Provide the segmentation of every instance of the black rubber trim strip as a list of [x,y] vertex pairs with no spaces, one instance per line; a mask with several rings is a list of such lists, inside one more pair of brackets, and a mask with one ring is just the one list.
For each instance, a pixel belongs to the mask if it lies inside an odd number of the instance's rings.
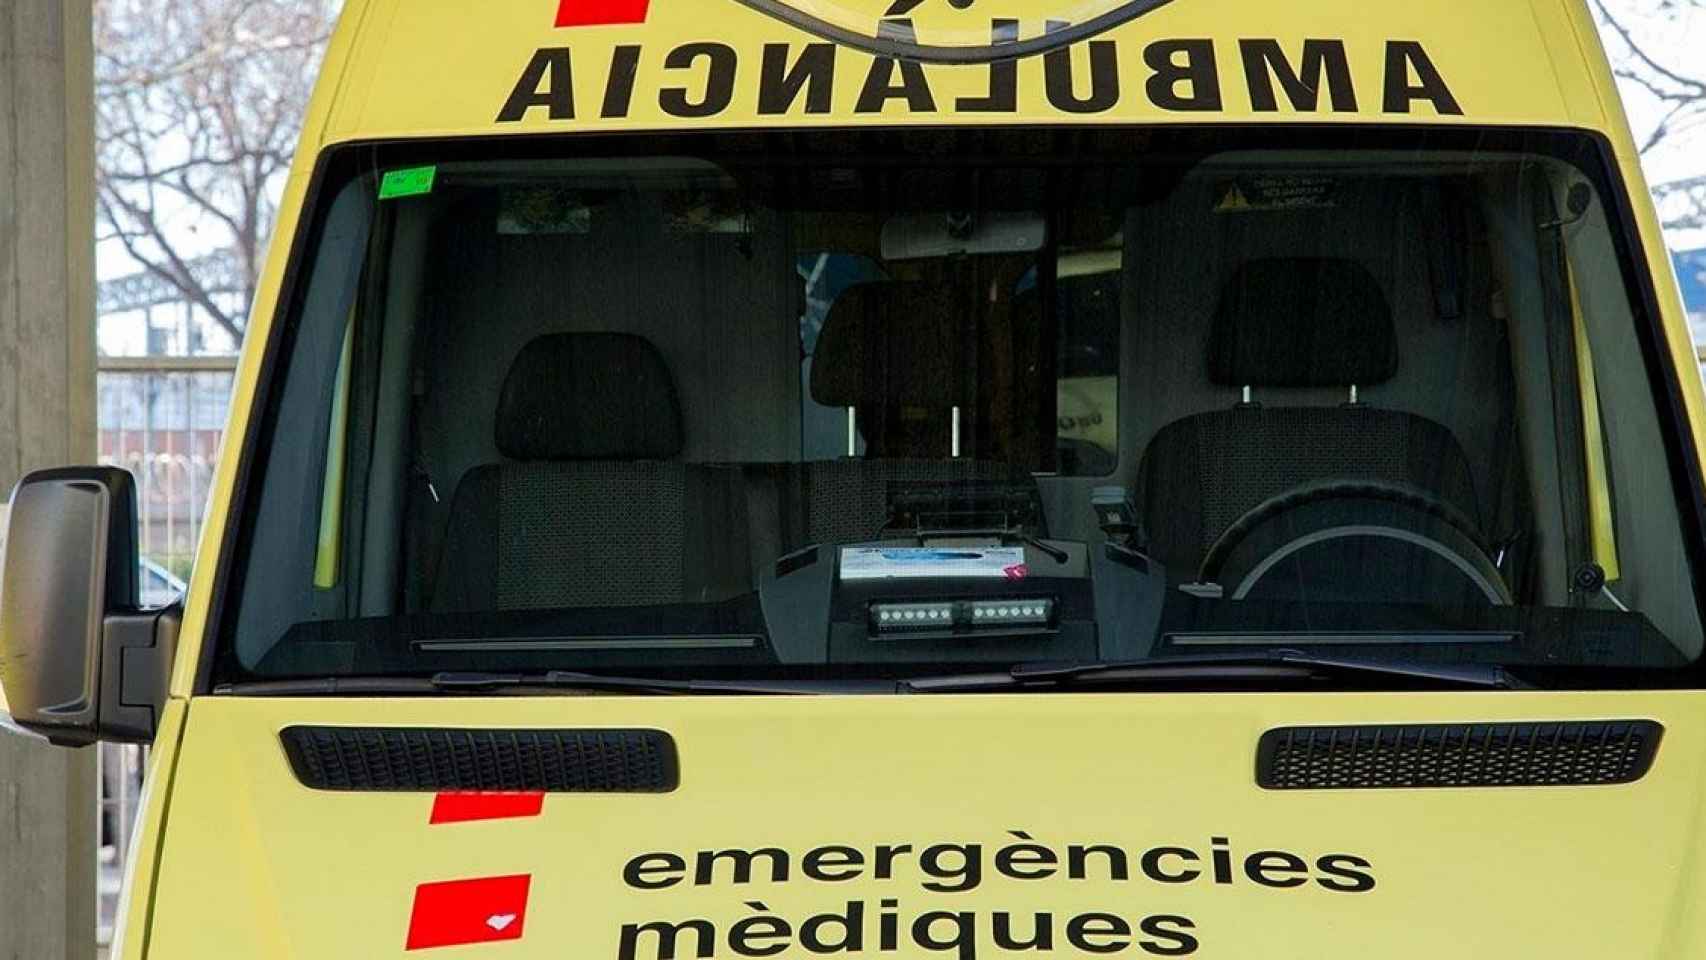
[[982,64],[1043,54],[1095,36],[1126,23],[1167,4],[1172,0],[1133,0],[1083,22],[1027,39],[975,46],[959,46],[928,44],[888,37],[866,35],[793,8],[783,0],[736,0],[744,5],[823,39],[878,56],[932,63],[953,64]]

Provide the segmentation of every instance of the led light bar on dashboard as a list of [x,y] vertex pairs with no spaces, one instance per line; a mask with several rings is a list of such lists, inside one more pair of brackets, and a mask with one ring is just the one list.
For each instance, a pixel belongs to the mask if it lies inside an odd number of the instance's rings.
[[951,631],[957,628],[1000,627],[1042,627],[1050,624],[1054,611],[1054,600],[1046,598],[1005,598],[985,600],[879,602],[870,604],[871,625],[879,632]]

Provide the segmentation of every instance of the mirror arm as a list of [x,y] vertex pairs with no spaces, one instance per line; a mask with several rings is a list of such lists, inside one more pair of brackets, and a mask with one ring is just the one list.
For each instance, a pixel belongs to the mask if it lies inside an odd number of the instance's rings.
[[161,609],[109,614],[103,624],[99,737],[106,742],[151,743],[166,700],[182,616],[181,602]]

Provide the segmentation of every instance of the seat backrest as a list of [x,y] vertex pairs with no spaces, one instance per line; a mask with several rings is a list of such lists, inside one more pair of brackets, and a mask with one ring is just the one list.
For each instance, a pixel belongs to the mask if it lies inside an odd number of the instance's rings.
[[1397,373],[1399,359],[1391,306],[1382,287],[1366,266],[1349,259],[1305,257],[1253,259],[1237,267],[1226,282],[1210,322],[1207,365],[1209,381],[1220,386],[1282,388],[1339,387],[1385,383]]
[[[817,404],[855,409],[857,426],[866,443],[865,455],[804,463],[786,470],[779,481],[796,508],[784,511],[784,542],[789,550],[812,544],[868,541],[901,531],[890,524],[898,498],[930,490],[952,495],[989,487],[1036,492],[1035,482],[1028,469],[953,455],[955,407],[969,420],[978,396],[975,372],[965,358],[964,305],[955,302],[945,282],[889,281],[854,285],[840,294],[826,319],[814,353],[811,394]],[[1038,505],[1029,513],[1038,520],[1028,528],[1037,533],[1041,512]]]
[[1349,402],[1331,406],[1288,406],[1283,403],[1286,388],[1341,387],[1349,401],[1351,387],[1383,383],[1394,376],[1399,364],[1391,309],[1376,279],[1354,261],[1308,258],[1253,260],[1235,271],[1216,308],[1209,337],[1208,378],[1228,389],[1229,398],[1249,387],[1253,401],[1188,416],[1164,426],[1147,445],[1139,471],[1140,503],[1150,550],[1178,577],[1190,577],[1215,539],[1245,513],[1273,497],[1300,487],[1335,481],[1370,481],[1415,488],[1437,497],[1478,525],[1481,515],[1468,460],[1449,428],[1419,415]]
[[501,391],[494,430],[497,447],[506,460],[473,468],[464,475],[454,495],[430,607],[436,610],[503,610],[565,607],[648,605],[721,599],[749,588],[744,499],[738,470],[676,462],[684,443],[681,410],[671,375],[657,349],[642,337],[612,332],[543,335],[526,344],[514,360]]
[[886,281],[853,285],[839,295],[825,320],[814,354],[811,379],[811,398],[820,405],[855,409],[856,422],[870,456],[933,458],[951,454],[952,412],[957,405],[969,417],[976,392],[956,319],[958,313],[945,283]]

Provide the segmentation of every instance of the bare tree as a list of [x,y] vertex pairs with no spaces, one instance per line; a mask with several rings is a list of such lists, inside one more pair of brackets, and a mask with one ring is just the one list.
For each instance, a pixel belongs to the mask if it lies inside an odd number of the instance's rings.
[[[1685,142],[1691,135],[1706,136],[1706,61],[1688,39],[1706,31],[1706,0],[1593,0],[1616,76],[1625,88],[1634,88],[1657,104],[1659,118],[1638,135],[1641,153],[1652,153],[1664,146]],[[1653,187],[1666,229],[1698,229],[1706,224],[1706,177],[1696,177]]]
[[[239,342],[275,216],[278,190],[291,161],[316,68],[335,16],[333,0],[95,0],[97,198],[101,240],[115,241],[147,271],[165,280]],[[226,291],[195,262],[197,253],[228,252],[237,265]]]
[[1616,42],[1609,45],[1617,78],[1647,91],[1660,105],[1664,113],[1642,140],[1641,151],[1645,153],[1674,135],[1694,129],[1706,128],[1706,58],[1675,51],[1662,53],[1641,39],[1643,31],[1635,29],[1635,22],[1646,22],[1667,31],[1687,27],[1691,22],[1706,23],[1706,0],[1623,0],[1616,11],[1604,0],[1593,0],[1601,20]]

